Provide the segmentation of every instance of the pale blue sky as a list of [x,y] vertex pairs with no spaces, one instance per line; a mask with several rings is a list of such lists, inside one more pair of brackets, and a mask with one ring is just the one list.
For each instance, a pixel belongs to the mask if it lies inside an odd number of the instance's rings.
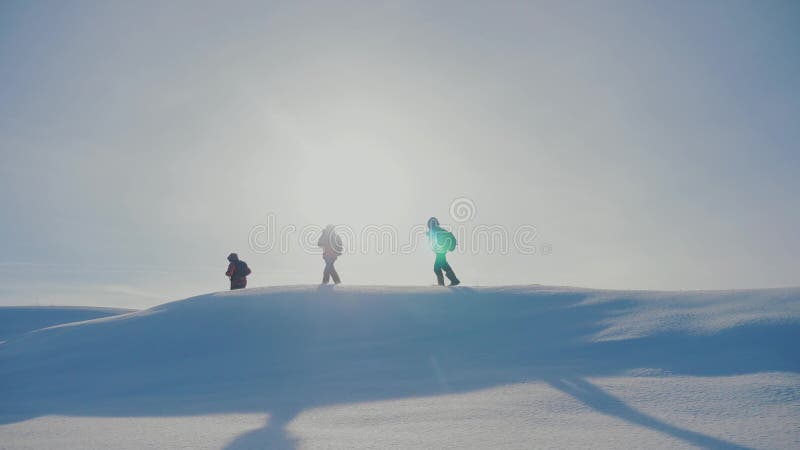
[[[798,285],[800,163],[800,3],[771,1],[551,2],[215,2],[0,2],[0,234],[0,304],[63,303],[138,307],[225,287],[225,255],[237,250],[255,270],[250,285],[317,283],[322,261],[295,248],[288,255],[249,252],[248,231],[274,212],[280,225],[391,224],[403,232],[435,215],[446,223],[450,202],[459,196],[473,199],[478,212],[472,224],[536,225],[539,244],[553,247],[550,255],[453,254],[450,261],[466,284],[561,284],[608,288],[679,289],[732,288]],[[432,284],[432,255],[420,250],[410,255],[346,255],[337,265],[347,284]]]

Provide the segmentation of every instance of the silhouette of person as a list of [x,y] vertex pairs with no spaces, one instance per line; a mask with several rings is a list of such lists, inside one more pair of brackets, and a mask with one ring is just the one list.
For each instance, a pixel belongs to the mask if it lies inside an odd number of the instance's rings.
[[329,224],[324,229],[318,242],[318,246],[323,249],[323,259],[325,262],[325,266],[323,274],[322,284],[327,284],[332,277],[334,284],[339,284],[341,280],[334,266],[336,259],[342,254],[343,248],[341,238],[335,231],[334,226]]
[[450,282],[449,286],[455,286],[460,284],[460,280],[456,276],[453,270],[446,259],[447,252],[454,250],[456,245],[456,240],[454,235],[450,232],[440,227],[438,219],[432,216],[428,221],[428,230],[427,235],[432,249],[436,255],[434,266],[434,273],[436,274],[438,286],[444,286],[443,270]]
[[239,259],[237,253],[231,253],[228,257],[229,265],[226,274],[230,279],[230,289],[233,290],[246,288],[247,283],[246,275],[250,275],[251,271],[246,262]]

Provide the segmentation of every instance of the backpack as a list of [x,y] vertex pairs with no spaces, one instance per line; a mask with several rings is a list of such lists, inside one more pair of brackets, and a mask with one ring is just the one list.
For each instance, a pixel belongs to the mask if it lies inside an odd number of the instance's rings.
[[334,238],[332,244],[332,249],[337,255],[341,255],[343,251],[343,246],[342,241],[339,235],[338,234],[334,234]]
[[234,275],[234,277],[245,277],[251,274],[251,271],[248,266],[244,261],[238,260],[240,261],[236,261],[236,265]]
[[456,247],[456,237],[450,232],[444,229],[440,229],[429,234],[431,247],[435,253],[444,253],[453,251]]
[[447,250],[448,252],[452,252],[456,247],[456,239],[452,232],[446,231],[446,234],[444,238],[445,240],[444,244],[446,244]]

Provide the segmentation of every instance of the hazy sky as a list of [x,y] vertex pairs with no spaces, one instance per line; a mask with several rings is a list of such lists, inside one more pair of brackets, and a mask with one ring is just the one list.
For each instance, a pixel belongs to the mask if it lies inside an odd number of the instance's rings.
[[[320,256],[305,253],[294,240],[288,252],[256,253],[249,249],[250,231],[274,213],[278,226],[348,225],[358,232],[368,225],[393,225],[406,243],[409,231],[432,216],[453,227],[448,208],[454,198],[469,198],[477,208],[474,218],[462,226],[501,225],[511,234],[522,224],[536,227],[536,255],[492,253],[463,242],[450,261],[465,284],[555,284],[628,289],[703,289],[800,285],[800,209],[800,2],[726,1],[437,2],[169,2],[3,1],[0,5],[0,304],[88,304],[141,307],[227,287],[225,256],[235,250],[253,267],[250,286],[319,282],[323,265]],[[407,255],[373,250],[343,256],[336,266],[347,284],[433,284],[433,256],[425,247]]]

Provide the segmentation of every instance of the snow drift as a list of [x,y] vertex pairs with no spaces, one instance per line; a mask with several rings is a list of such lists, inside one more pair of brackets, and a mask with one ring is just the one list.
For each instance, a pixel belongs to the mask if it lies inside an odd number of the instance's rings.
[[[21,438],[12,427],[45,416],[98,418],[203,416],[231,413],[259,413],[269,417],[268,423],[227,443],[232,447],[330,446],[503,447],[573,446],[614,447],[696,446],[714,448],[790,446],[800,443],[798,412],[800,360],[796,345],[800,337],[800,289],[704,292],[624,292],[552,287],[446,288],[315,287],[264,288],[204,295],[132,313],[49,327],[13,337],[0,346],[0,438]],[[667,439],[634,444],[597,433],[590,439],[576,427],[573,433],[551,434],[553,423],[525,431],[505,430],[496,422],[480,439],[457,440],[472,426],[444,441],[436,440],[459,428],[446,425],[398,428],[409,417],[435,413],[441,419],[462,407],[460,420],[473,420],[505,394],[513,406],[496,406],[496,414],[485,414],[484,426],[513,409],[507,423],[546,408],[552,421],[559,406],[569,404]],[[636,392],[658,392],[664,405],[684,404],[715,389],[732,393],[726,407],[741,407],[731,399],[740,398],[759,410],[765,420],[748,424],[757,427],[779,421],[779,433],[746,433],[723,412],[702,412],[707,405],[697,405],[694,422],[679,427],[675,421],[631,406]],[[341,435],[341,430],[360,426],[384,430],[365,441],[363,432]],[[324,410],[352,420],[325,428]],[[546,391],[560,395],[536,406],[520,406],[521,397],[543,401]],[[364,406],[386,404],[380,415]],[[565,415],[559,429],[575,417]],[[122,446],[112,440],[102,445]]]

